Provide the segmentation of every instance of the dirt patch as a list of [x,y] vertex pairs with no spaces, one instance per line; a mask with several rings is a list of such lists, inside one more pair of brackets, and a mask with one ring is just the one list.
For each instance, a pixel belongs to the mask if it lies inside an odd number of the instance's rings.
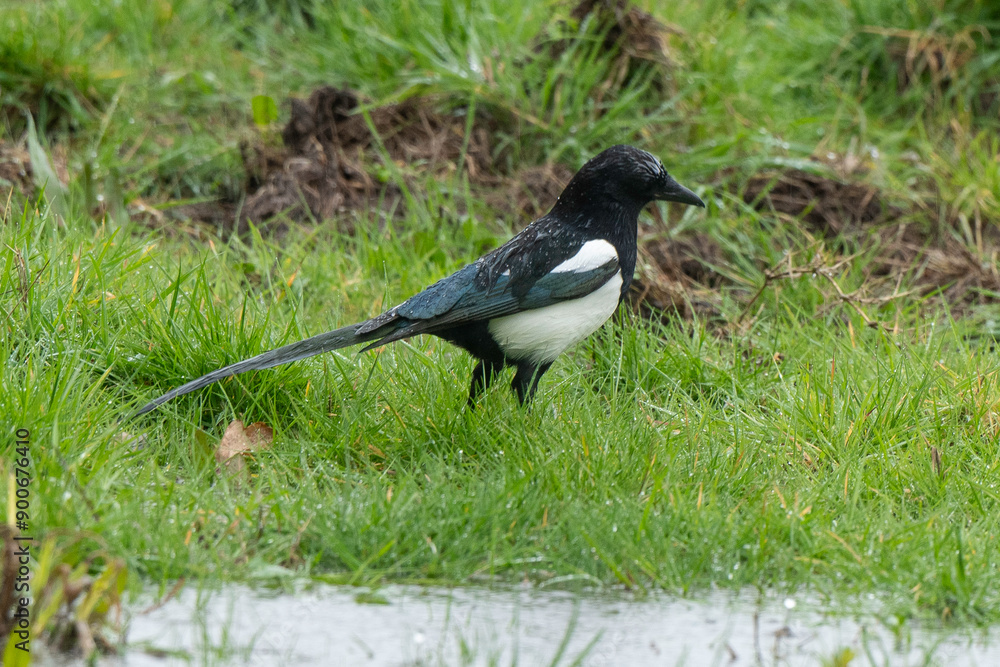
[[[244,145],[243,155],[249,179],[247,196],[238,230],[243,232],[249,219],[271,232],[279,231],[286,220],[302,221],[339,217],[346,223],[350,222],[338,214],[351,210],[365,210],[378,206],[384,211],[399,211],[404,199],[397,184],[380,181],[373,175],[390,167],[415,184],[429,173],[446,177],[463,168],[475,192],[502,214],[527,223],[547,212],[575,172],[561,163],[526,167],[511,174],[505,173],[503,156],[493,154],[492,138],[498,130],[496,121],[481,113],[476,118],[466,142],[467,118],[463,109],[452,113],[439,111],[437,100],[420,96],[397,104],[369,109],[367,118],[358,112],[359,94],[349,90],[326,87],[316,90],[307,100],[291,99],[291,118],[281,133],[284,146]],[[198,210],[190,213],[203,216],[212,211]],[[178,214],[188,213],[188,207],[179,207]]]
[[638,270],[628,296],[633,309],[647,317],[669,317],[674,315],[689,318],[695,315],[713,317],[718,315],[721,301],[720,288],[731,282],[712,267],[726,264],[723,250],[705,233],[696,233],[681,239],[656,239],[640,240]]
[[769,210],[805,221],[811,231],[830,237],[899,217],[900,211],[887,203],[877,188],[868,184],[843,180],[801,170],[776,171],[772,170],[753,175],[749,180],[743,192],[743,200],[759,210]]
[[575,172],[561,163],[522,168],[509,176],[500,177],[499,185],[483,190],[483,197],[489,205],[500,212],[521,222],[523,226],[548,212]]
[[[367,116],[358,110],[365,102],[357,92],[327,86],[315,90],[308,99],[290,99],[291,118],[281,133],[283,148],[246,145],[243,154],[249,178],[248,193],[237,230],[244,231],[248,219],[271,230],[280,229],[284,220],[326,219],[350,209],[367,209],[378,203],[383,210],[397,210],[404,198],[385,170],[413,175],[444,174],[463,169],[479,195],[503,213],[534,219],[547,211],[573,173],[565,167],[551,164],[526,168],[515,174],[506,173],[504,156],[494,154],[494,139],[501,122],[479,111],[470,128],[464,108],[447,112],[440,98],[415,96],[397,104],[368,109]],[[533,58],[558,58],[573,48],[589,49],[594,38],[600,39],[600,50],[613,55],[608,76],[592,92],[596,105],[638,77],[653,76],[654,88],[664,93],[673,90],[674,61],[669,41],[682,31],[664,24],[625,0],[582,0],[573,6],[554,38],[548,29],[539,34]],[[580,25],[586,25],[586,43],[581,44]]]
[[[587,23],[588,33],[601,39],[602,51],[615,54],[611,78],[602,86],[603,90],[618,89],[653,66],[654,85],[662,92],[675,90],[672,74],[675,64],[670,43],[672,38],[682,34],[680,28],[665,25],[650,14],[633,6],[630,0],[582,0],[570,10],[569,18],[576,26],[568,25],[565,21],[560,24],[565,33],[575,32],[574,27]],[[548,41],[544,48],[553,58],[557,58],[575,46],[578,36],[572,35]],[[596,91],[598,99],[603,91]]]
[[[282,135],[285,146],[295,153],[303,153],[310,143],[317,142],[325,147],[332,146],[352,157],[360,159],[360,154],[373,149],[377,139],[391,160],[436,170],[454,165],[462,156],[467,120],[464,109],[449,114],[439,110],[440,101],[432,97],[412,97],[400,103],[370,109],[370,122],[358,111],[359,95],[349,90],[324,87],[313,92],[308,101],[292,100],[292,116]],[[493,166],[490,147],[491,126],[481,113],[471,129],[463,165],[473,180],[484,178]]]
[[979,93],[974,97],[974,109],[977,116],[984,118],[1000,119],[1000,79],[996,79],[991,81],[983,86]]
[[244,145],[243,153],[251,185],[260,184],[247,198],[241,214],[241,231],[249,220],[274,227],[274,220],[326,220],[345,210],[368,208],[381,198],[384,209],[398,206],[403,195],[397,186],[379,182],[372,174],[377,168],[398,170],[405,178],[410,175],[442,174],[456,169],[460,160],[471,182],[484,183],[496,180],[491,143],[493,129],[484,114],[477,117],[466,139],[467,119],[463,112],[448,113],[440,110],[440,101],[426,97],[415,97],[399,103],[370,109],[365,115],[358,107],[364,102],[354,91],[326,86],[315,90],[307,100],[291,99],[291,117],[282,132],[283,148]]
[[896,68],[896,90],[904,91],[915,85],[927,84],[934,101],[939,100],[953,81],[959,77],[976,55],[978,39],[989,39],[989,33],[981,26],[970,26],[952,35],[938,33],[932,30],[910,30],[867,25],[861,29],[862,33],[880,36],[885,40],[884,52]]
[[30,157],[26,149],[22,146],[4,142],[0,142],[0,195],[5,202],[13,189],[19,192],[27,193],[32,190],[32,175]]
[[[0,211],[3,211],[9,201],[13,201],[14,197],[22,197],[33,201],[39,193],[35,183],[35,174],[25,139],[18,141],[0,141]],[[48,153],[48,160],[55,176],[64,187],[69,181],[69,174],[67,152],[63,145],[55,145]]]
[[[905,283],[925,295],[937,292],[957,313],[973,305],[1000,302],[1000,275],[997,262],[1000,251],[1000,240],[995,233],[985,233],[982,251],[975,252],[955,239],[950,230],[929,224],[920,225],[904,221],[919,217],[915,211],[908,211],[887,203],[886,197],[873,185],[842,178],[830,177],[798,170],[764,172],[751,177],[742,198],[759,210],[772,211],[796,220],[802,220],[809,231],[827,238],[852,238],[870,251],[874,257],[867,267],[870,279],[867,291],[874,298],[885,298]],[[851,174],[857,169],[846,169]]]
[[895,281],[901,275],[906,276],[905,283],[916,285],[923,295],[940,290],[940,294],[953,308],[953,314],[958,315],[970,306],[1000,302],[1000,270],[998,266],[999,246],[987,247],[982,257],[948,235],[931,240],[924,232],[911,225],[900,225],[895,227],[880,230],[877,239],[879,254],[872,266],[872,276],[889,278]]

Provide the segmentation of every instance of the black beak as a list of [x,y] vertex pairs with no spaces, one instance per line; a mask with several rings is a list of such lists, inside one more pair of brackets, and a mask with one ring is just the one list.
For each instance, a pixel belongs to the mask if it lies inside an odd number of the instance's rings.
[[676,202],[701,207],[705,207],[705,203],[692,191],[682,186],[672,179],[669,179],[667,184],[663,191],[657,194],[656,199],[660,200]]

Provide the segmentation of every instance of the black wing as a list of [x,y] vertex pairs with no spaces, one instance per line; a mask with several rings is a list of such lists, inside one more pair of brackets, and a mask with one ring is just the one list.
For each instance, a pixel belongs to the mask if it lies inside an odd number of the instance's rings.
[[366,349],[422,333],[433,333],[458,325],[500,317],[584,296],[607,282],[620,268],[617,258],[611,258],[603,265],[587,270],[552,273],[552,269],[576,254],[585,241],[578,233],[547,218],[542,218],[502,246],[480,259],[438,282],[396,307],[358,327],[357,334],[383,333],[379,340],[369,345]]

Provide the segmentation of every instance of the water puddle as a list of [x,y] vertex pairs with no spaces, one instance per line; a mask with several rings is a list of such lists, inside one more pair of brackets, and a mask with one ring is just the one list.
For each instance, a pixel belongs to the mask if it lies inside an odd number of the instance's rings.
[[293,594],[235,586],[210,594],[188,589],[156,610],[132,616],[128,632],[129,652],[99,664],[156,667],[181,664],[248,665],[679,665],[739,667],[757,665],[897,665],[1000,666],[1000,632],[958,631],[926,627],[911,621],[895,629],[873,617],[837,613],[808,601],[788,599],[759,600],[756,593],[719,593],[694,601],[659,595],[642,598],[525,589],[503,590],[425,588],[413,586],[388,586],[375,590],[317,585]]

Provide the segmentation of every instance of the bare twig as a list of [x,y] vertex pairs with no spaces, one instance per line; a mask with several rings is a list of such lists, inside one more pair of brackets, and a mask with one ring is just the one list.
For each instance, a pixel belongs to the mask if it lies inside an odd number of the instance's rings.
[[[853,255],[842,259],[829,267],[824,267],[824,258],[817,252],[812,261],[802,266],[795,266],[793,260],[796,253],[790,252],[777,264],[764,271],[764,282],[744,308],[736,323],[742,321],[751,308],[762,295],[769,285],[777,280],[792,279],[816,273],[824,269],[834,271],[855,258]],[[781,269],[785,264],[787,268]]]
[[835,273],[855,259],[856,255],[844,257],[827,266],[826,259],[821,252],[816,252],[809,263],[799,266],[794,265],[795,252],[790,252],[776,265],[764,271],[764,282],[746,305],[735,323],[741,323],[752,307],[771,284],[779,280],[795,279],[807,275],[819,275],[833,287],[840,302],[847,304],[855,310],[867,326],[884,330],[893,333],[899,333],[898,321],[891,325],[871,318],[861,306],[866,305],[880,306],[891,301],[912,294],[913,290],[900,292],[901,280],[897,280],[896,286],[891,294],[879,297],[869,297],[862,294],[863,286],[849,293],[845,292],[834,277]]

